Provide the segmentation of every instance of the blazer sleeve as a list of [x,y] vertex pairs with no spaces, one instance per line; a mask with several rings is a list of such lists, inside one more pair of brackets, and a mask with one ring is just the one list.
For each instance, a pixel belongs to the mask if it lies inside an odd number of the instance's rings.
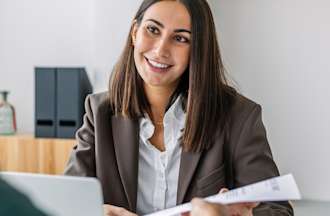
[[76,135],[77,144],[74,146],[68,161],[66,168],[64,172],[65,175],[80,176],[85,176],[94,177],[96,176],[95,159],[95,149],[94,128],[94,124],[93,113],[91,103],[91,99],[90,95],[86,97],[85,104],[85,114],[83,118],[83,124],[81,128],[77,130]]
[[[234,183],[233,181],[235,187],[239,187],[273,177],[278,176],[279,172],[273,159],[270,147],[267,140],[266,131],[262,121],[261,110],[261,106],[256,104],[255,104],[245,118],[245,121],[241,122],[240,126],[237,126],[238,136],[234,137],[235,143],[233,151],[232,160]],[[254,210],[254,215],[259,216],[267,215],[278,216],[282,216],[293,215],[293,210],[289,202],[266,202],[261,204],[256,208]]]

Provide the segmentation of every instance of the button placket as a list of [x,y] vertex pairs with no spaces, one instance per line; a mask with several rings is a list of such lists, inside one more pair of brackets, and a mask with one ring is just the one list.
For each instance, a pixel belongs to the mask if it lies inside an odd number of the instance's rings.
[[166,178],[165,174],[166,166],[164,158],[164,152],[157,152],[156,161],[156,181],[154,199],[154,206],[158,209],[164,209],[166,206],[166,192],[167,188],[166,183]]
[[[144,145],[140,146],[146,151],[139,154],[143,158],[146,165],[142,167],[146,172],[138,172],[141,177],[141,183],[143,182],[139,193],[143,195],[141,199],[137,201],[137,205],[140,212],[147,211],[149,212],[156,211],[175,206],[176,205],[177,185],[180,163],[181,147],[178,140],[181,137],[185,122],[185,114],[180,106],[181,101],[179,97],[176,102],[172,106],[165,114],[163,123],[164,125],[164,143],[166,151],[165,152],[161,152],[149,142],[149,138],[154,134],[154,126],[147,115],[140,123],[140,137],[141,141]],[[148,197],[146,191],[149,191]],[[152,192],[151,198],[150,196],[150,192]]]

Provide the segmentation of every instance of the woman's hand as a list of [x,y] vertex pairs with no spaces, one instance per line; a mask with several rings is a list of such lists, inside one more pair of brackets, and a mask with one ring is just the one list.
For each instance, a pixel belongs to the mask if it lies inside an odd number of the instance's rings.
[[[253,216],[253,209],[259,205],[259,203],[239,203],[237,204],[233,204],[227,205],[228,209],[229,216]],[[228,189],[224,188],[222,189],[221,189],[219,193],[223,193],[228,192]]]
[[105,204],[104,206],[103,204],[103,208],[104,216],[137,216],[137,215],[129,211],[124,208],[111,205],[109,205]]

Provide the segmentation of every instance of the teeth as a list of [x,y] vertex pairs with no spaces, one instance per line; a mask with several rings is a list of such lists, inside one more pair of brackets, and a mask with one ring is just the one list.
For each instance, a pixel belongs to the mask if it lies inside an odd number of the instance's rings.
[[169,67],[169,65],[165,64],[163,64],[156,62],[152,60],[149,60],[148,58],[148,60],[151,65],[155,67],[164,69]]

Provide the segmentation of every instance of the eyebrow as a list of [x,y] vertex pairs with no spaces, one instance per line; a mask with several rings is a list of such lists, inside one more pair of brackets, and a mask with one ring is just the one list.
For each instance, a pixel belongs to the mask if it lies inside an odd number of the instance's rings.
[[[160,22],[156,20],[152,19],[148,19],[145,21],[151,21],[155,23],[162,28],[164,28],[164,25]],[[177,29],[173,31],[176,33],[185,32],[191,34],[191,31],[184,29]]]

